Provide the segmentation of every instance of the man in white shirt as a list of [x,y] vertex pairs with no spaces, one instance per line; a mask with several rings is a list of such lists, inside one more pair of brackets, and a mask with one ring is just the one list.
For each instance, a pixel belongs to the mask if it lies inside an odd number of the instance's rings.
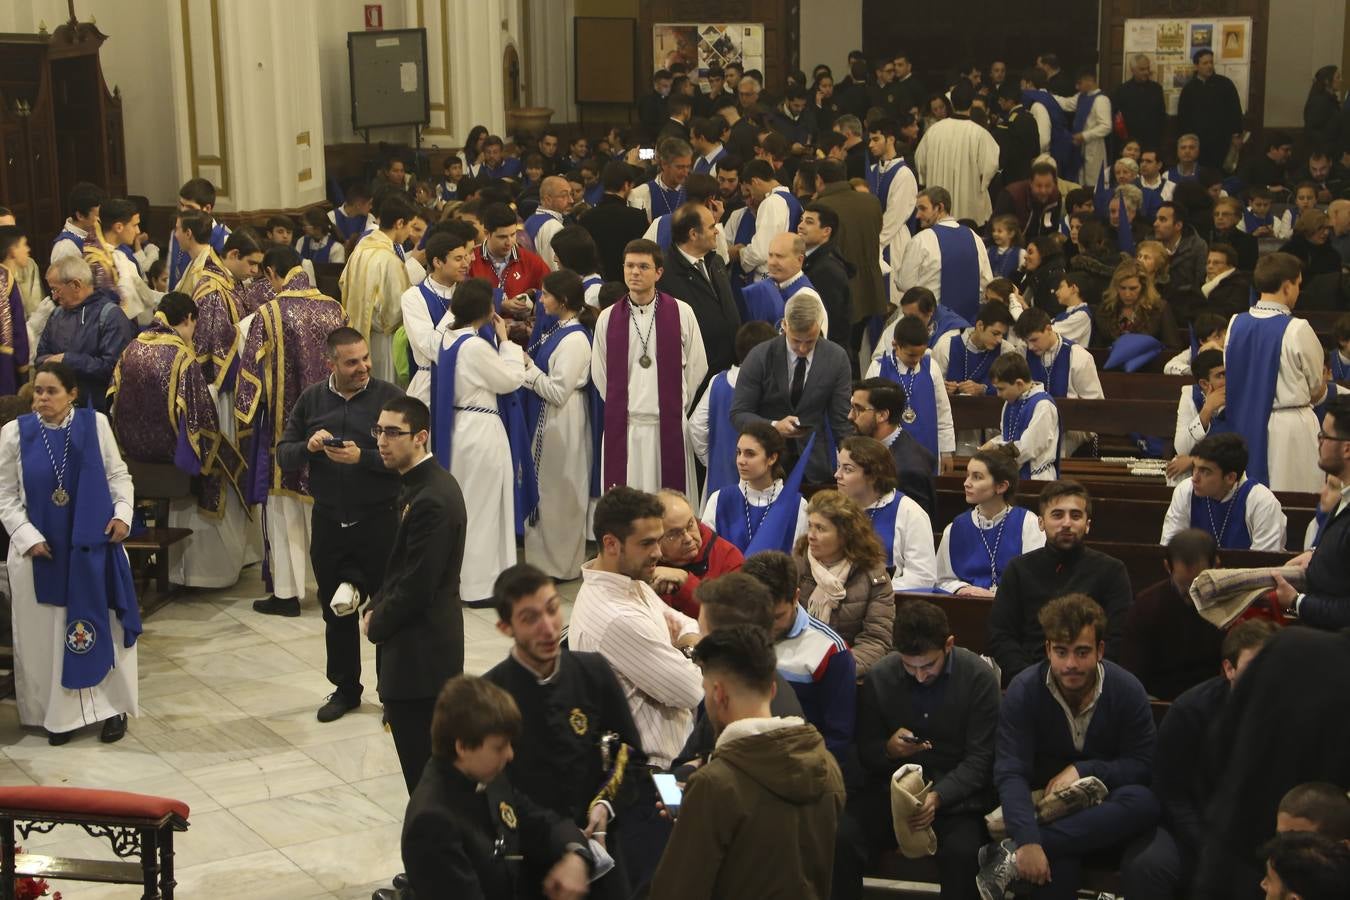
[[427,278],[404,292],[400,298],[403,325],[415,368],[411,373],[407,393],[430,405],[432,372],[438,358],[443,336],[441,326],[451,320],[450,303],[456,287],[468,278],[473,257],[475,230],[468,222],[454,221],[443,226],[427,240],[425,247],[427,263],[431,270]]
[[969,114],[975,91],[968,81],[961,79],[953,90],[951,100],[957,114],[931,126],[918,147],[915,158],[919,182],[928,186],[941,185],[951,192],[952,201],[949,210],[955,218],[972,220],[979,226],[989,219],[992,212],[989,184],[998,170],[1000,148],[990,131],[970,120]]
[[1163,526],[1160,543],[1166,545],[1174,535],[1187,528],[1200,528],[1212,535],[1220,549],[1254,550],[1273,552],[1284,550],[1287,520],[1278,500],[1268,488],[1247,478],[1245,472],[1248,456],[1245,442],[1238,434],[1222,433],[1206,437],[1192,448],[1193,476],[1176,486]]
[[660,541],[663,533],[663,507],[658,497],[621,485],[613,488],[597,501],[592,528],[600,549],[595,559],[582,565],[582,585],[577,594],[569,625],[569,645],[574,650],[600,653],[609,663],[625,693],[650,764],[665,768],[680,750],[692,729],[693,712],[703,697],[701,670],[686,655],[701,638],[697,621],[664,604],[648,583],[661,559]]
[[930,182],[931,186],[918,193],[915,209],[923,229],[908,242],[894,277],[895,287],[902,292],[917,286],[928,288],[939,303],[961,316],[967,324],[974,319],[992,274],[985,245],[972,231],[959,223],[951,210],[955,201],[947,190]]
[[1082,165],[1078,172],[1066,173],[1086,186],[1094,186],[1107,161],[1106,138],[1111,132],[1111,104],[1109,98],[1099,90],[1095,70],[1085,68],[1079,73],[1077,81],[1078,94],[1072,97],[1055,97],[1059,104],[1066,112],[1073,114],[1072,140],[1081,155]]

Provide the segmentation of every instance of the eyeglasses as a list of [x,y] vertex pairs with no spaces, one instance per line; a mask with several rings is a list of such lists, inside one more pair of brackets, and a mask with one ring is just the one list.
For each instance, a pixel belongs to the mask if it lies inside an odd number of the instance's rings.
[[852,403],[849,408],[852,413],[859,415],[868,412],[874,412],[876,408],[860,406]]
[[1350,437],[1341,437],[1328,434],[1323,431],[1319,431],[1317,435],[1318,441],[1343,442],[1350,442]]
[[383,428],[377,425],[372,427],[370,431],[371,436],[377,440],[382,436],[392,439],[406,435],[410,435],[414,432],[407,430],[390,427],[391,428]]

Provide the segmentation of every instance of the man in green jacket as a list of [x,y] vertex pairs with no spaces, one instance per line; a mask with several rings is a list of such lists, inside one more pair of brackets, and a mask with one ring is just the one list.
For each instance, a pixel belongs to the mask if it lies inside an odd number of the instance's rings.
[[707,634],[694,648],[692,658],[702,668],[707,713],[719,733],[711,760],[690,777],[671,838],[652,882],[650,900],[694,900],[717,897],[789,896],[810,900],[829,897],[837,821],[846,797],[840,769],[816,729],[797,717],[775,718],[769,710],[775,683],[776,660],[769,634],[754,626],[739,624]]

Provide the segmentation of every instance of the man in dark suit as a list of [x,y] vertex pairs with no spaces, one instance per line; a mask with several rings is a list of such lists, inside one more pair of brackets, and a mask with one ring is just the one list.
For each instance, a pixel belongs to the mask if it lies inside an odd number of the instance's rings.
[[429,410],[421,401],[404,395],[385,403],[377,424],[379,453],[386,468],[399,472],[401,486],[397,504],[399,520],[382,587],[362,617],[362,630],[378,648],[378,689],[409,793],[413,791],[431,755],[430,735],[435,698],[447,680],[463,671],[464,637],[459,585],[467,519],[463,498],[457,482],[428,454]]
[[855,273],[850,282],[850,291],[852,311],[851,359],[858,354],[868,319],[874,316],[886,317],[890,309],[879,265],[879,254],[882,214],[880,203],[874,195],[857,191],[848,183],[846,165],[836,160],[826,160],[819,164],[816,171],[817,203],[834,210],[838,216],[839,226],[833,237],[840,255],[854,267]]
[[646,214],[641,210],[627,206],[627,198],[633,187],[636,177],[632,167],[620,159],[605,164],[601,177],[604,194],[596,205],[581,216],[578,223],[590,233],[597,247],[602,273],[606,281],[623,281],[623,249],[629,241],[641,238],[649,224]]
[[821,298],[830,321],[841,324],[831,331],[830,340],[838,344],[847,352],[852,353],[850,340],[852,317],[851,291],[849,280],[855,273],[851,264],[841,255],[833,238],[839,227],[838,213],[832,208],[818,203],[811,203],[803,211],[797,231],[805,243],[805,257],[802,269]]
[[666,117],[666,105],[672,89],[673,75],[669,70],[661,69],[652,74],[652,91],[639,98],[637,104],[639,121],[642,136],[649,139],[655,136],[661,127]]
[[813,430],[817,436],[803,479],[810,484],[830,484],[834,468],[829,464],[830,450],[854,431],[848,417],[850,374],[847,352],[832,342],[820,340],[825,312],[816,298],[800,292],[786,303],[783,318],[783,337],[760,344],[747,355],[738,376],[731,408],[731,420],[738,430],[755,421],[767,421],[789,441],[785,468],[794,465]]
[[[1342,486],[1339,498],[1327,513],[1314,551],[1297,556],[1292,563],[1307,566],[1304,592],[1300,593],[1279,575],[1274,575],[1281,606],[1298,615],[1305,625],[1333,630],[1350,627],[1350,487]],[[1318,441],[1318,465],[1327,474],[1339,478],[1343,486],[1350,481],[1350,396],[1339,394],[1325,404],[1325,413]]]
[[937,461],[934,455],[898,424],[908,401],[902,387],[886,378],[876,377],[853,383],[848,416],[858,434],[876,439],[890,448],[896,465],[899,489],[922,507],[933,521],[937,522],[935,473],[937,469]]
[[673,95],[667,100],[666,105],[667,116],[658,133],[656,143],[658,144],[669,138],[677,138],[688,143],[690,136],[690,130],[689,123],[692,117],[693,104],[690,97],[682,95]]
[[671,239],[676,251],[667,254],[665,267],[657,288],[690,305],[696,317],[703,340],[710,375],[723,371],[735,363],[735,337],[741,323],[735,303],[727,270],[716,250],[718,240],[717,217],[706,204],[687,203],[676,210],[671,227]]

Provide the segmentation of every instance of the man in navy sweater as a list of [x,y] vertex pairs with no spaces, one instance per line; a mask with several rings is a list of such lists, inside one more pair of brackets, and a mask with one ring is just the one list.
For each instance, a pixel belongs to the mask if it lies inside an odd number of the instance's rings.
[[[1013,880],[1032,884],[1034,898],[1075,898],[1083,855],[1119,847],[1155,826],[1159,818],[1159,803],[1149,787],[1157,733],[1146,692],[1135,676],[1105,658],[1106,613],[1093,599],[1078,593],[1052,599],[1037,616],[1045,638],[1046,661],[1022,671],[1009,686],[1000,710],[994,776],[1009,838],[981,849],[978,887],[984,900],[1000,899]],[[1047,823],[1038,822],[1032,792],[1043,787],[1047,795],[1090,776],[1099,779],[1108,790],[1105,801]],[[1126,896],[1144,896],[1127,885]]]

